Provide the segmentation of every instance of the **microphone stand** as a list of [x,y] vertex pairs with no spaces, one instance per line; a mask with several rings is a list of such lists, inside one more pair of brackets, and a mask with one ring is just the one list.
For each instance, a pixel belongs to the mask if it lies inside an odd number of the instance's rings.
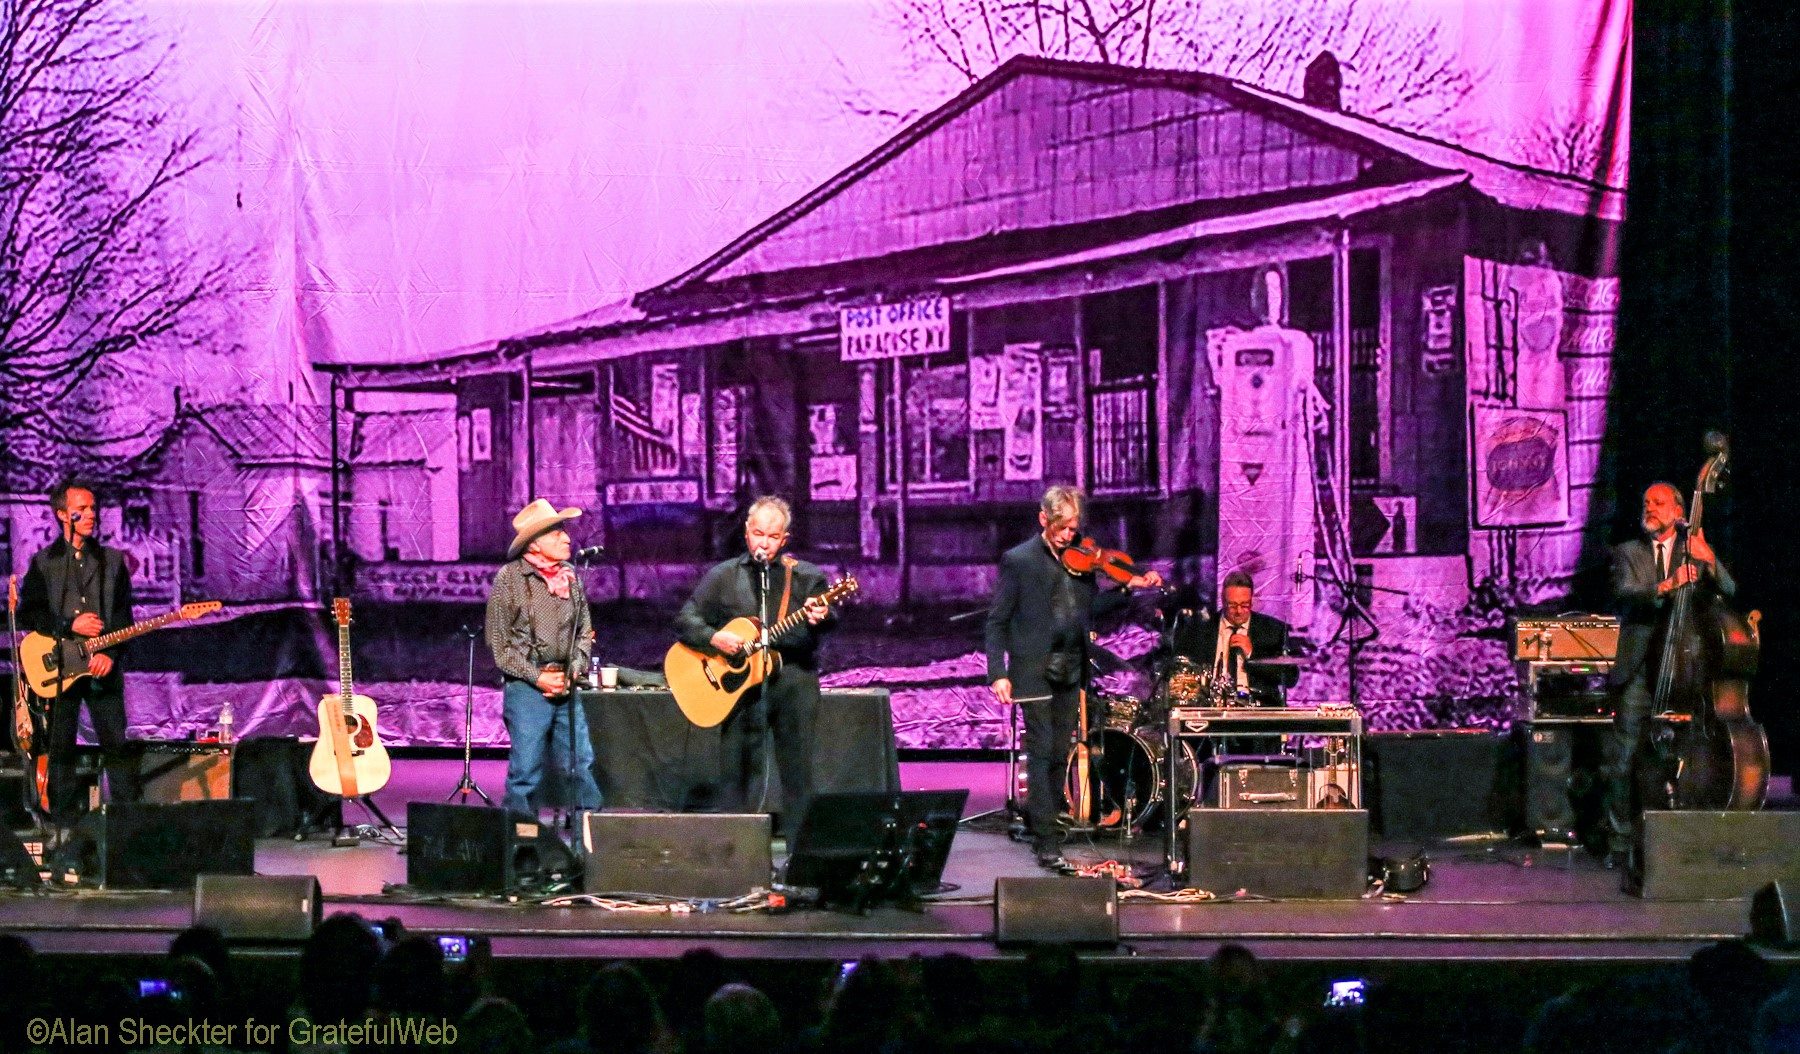
[[494,803],[472,777],[472,754],[473,672],[476,641],[481,630],[464,625],[460,628],[468,640],[468,657],[465,702],[465,734],[463,748],[463,766],[460,781],[445,801],[453,801],[460,793],[463,805],[468,805],[470,791],[479,796],[485,806],[492,807]]
[[[1347,678],[1348,682],[1348,702],[1352,709],[1360,711],[1357,669],[1362,648],[1378,639],[1381,634],[1372,614],[1356,595],[1361,586],[1353,581],[1347,582],[1339,576],[1311,574],[1297,569],[1293,575],[1296,583],[1309,580],[1330,585],[1337,591],[1345,606],[1345,619],[1333,639],[1348,634]],[[1366,586],[1367,590],[1398,596],[1410,596],[1409,591],[1371,584]],[[1353,627],[1353,620],[1360,617],[1370,632],[1365,636],[1358,636]]]
[[[573,605],[587,606],[587,599],[580,571],[586,564],[586,556],[580,551],[574,551],[570,561],[573,569],[571,622],[568,646],[566,653],[567,721],[568,755],[563,777],[564,793],[559,796],[559,808],[554,811],[555,827],[572,833],[576,814],[580,811],[578,761],[579,753],[576,741],[576,709],[582,705],[578,686],[587,675],[587,669],[577,670],[575,660],[578,648],[580,608]],[[553,741],[555,721],[553,712],[551,725]]]

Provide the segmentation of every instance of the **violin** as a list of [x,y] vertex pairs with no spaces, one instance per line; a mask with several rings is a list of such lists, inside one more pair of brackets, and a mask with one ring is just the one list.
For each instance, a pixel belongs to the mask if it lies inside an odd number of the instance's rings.
[[1071,575],[1082,576],[1102,574],[1121,584],[1126,584],[1141,573],[1132,557],[1121,550],[1104,548],[1098,545],[1093,538],[1084,536],[1062,551],[1060,558],[1064,567]]

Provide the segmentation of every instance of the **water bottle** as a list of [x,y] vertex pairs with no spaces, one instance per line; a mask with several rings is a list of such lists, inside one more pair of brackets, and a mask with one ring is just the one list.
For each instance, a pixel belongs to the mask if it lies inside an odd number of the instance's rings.
[[589,662],[588,681],[588,688],[598,690],[601,686],[601,658],[597,655],[592,655]]
[[219,716],[219,739],[222,744],[228,744],[232,742],[233,711],[229,700],[222,704]]

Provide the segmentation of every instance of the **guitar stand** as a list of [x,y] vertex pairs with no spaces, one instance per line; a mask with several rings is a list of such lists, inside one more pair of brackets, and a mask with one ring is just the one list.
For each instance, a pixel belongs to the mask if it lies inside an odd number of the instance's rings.
[[295,836],[295,841],[303,841],[311,832],[326,827],[321,821],[325,811],[335,806],[340,807],[340,818],[331,842],[334,847],[352,847],[360,844],[361,839],[353,833],[355,826],[342,821],[341,806],[345,803],[354,803],[363,807],[377,822],[375,826],[388,832],[397,840],[404,843],[404,835],[368,794],[348,798],[334,797],[309,816]]

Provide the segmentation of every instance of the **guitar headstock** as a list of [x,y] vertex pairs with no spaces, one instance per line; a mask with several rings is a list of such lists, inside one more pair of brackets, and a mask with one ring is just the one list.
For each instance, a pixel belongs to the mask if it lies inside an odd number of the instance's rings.
[[833,604],[857,592],[860,587],[859,583],[853,575],[847,575],[829,587],[821,597],[827,604]]
[[223,603],[219,601],[184,603],[179,609],[177,617],[181,620],[190,620],[197,619],[221,609]]
[[344,597],[333,599],[332,609],[334,619],[339,626],[348,626],[351,621],[351,599]]

